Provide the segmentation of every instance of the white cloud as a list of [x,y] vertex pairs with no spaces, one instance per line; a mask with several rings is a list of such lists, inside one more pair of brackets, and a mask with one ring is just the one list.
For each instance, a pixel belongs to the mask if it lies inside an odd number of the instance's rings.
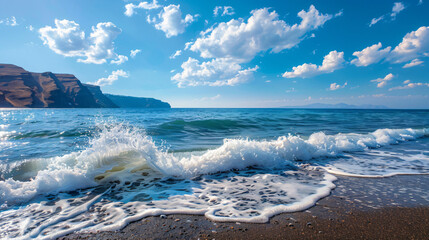
[[396,16],[398,14],[405,9],[405,7],[403,3],[401,2],[395,2],[392,8],[391,18],[392,16],[393,20]]
[[328,55],[325,56],[322,65],[317,66],[316,64],[311,64],[305,63],[301,65],[292,68],[292,72],[285,72],[282,77],[289,78],[297,78],[295,77],[305,78],[312,77],[324,73],[330,73],[334,71],[343,67],[344,59],[344,52],[331,51]]
[[164,7],[162,11],[156,17],[151,19],[149,15],[147,20],[149,23],[154,24],[155,28],[164,32],[167,38],[178,35],[184,32],[186,27],[191,23],[194,22],[199,15],[193,15],[187,14],[183,20],[182,17],[182,13],[180,9],[180,5],[171,4],[171,5]]
[[136,57],[137,54],[141,52],[141,50],[139,49],[134,49],[136,50],[132,50],[130,51],[130,55],[132,58]]
[[115,53],[113,40],[121,33],[121,29],[117,27],[111,22],[98,23],[96,27],[93,26],[89,37],[86,37],[84,31],[80,30],[80,26],[76,22],[67,20],[66,19],[62,20],[55,19],[55,27],[47,26],[39,29],[40,37],[43,41],[43,43],[56,53],[68,57],[79,57],[78,62],[101,64],[106,62],[108,58],[116,61],[120,60],[121,56]]
[[209,97],[204,97],[198,100],[201,101],[213,101],[218,99],[222,96],[219,94],[215,95],[217,96]]
[[403,68],[408,68],[420,65],[424,62],[418,59],[413,59],[412,61],[404,65]]
[[387,74],[384,78],[380,78],[373,80],[371,80],[371,82],[375,82],[379,83],[377,85],[378,88],[381,88],[387,85],[387,82],[393,79],[394,77],[395,76],[391,73]]
[[134,13],[135,15],[135,9],[144,9],[148,10],[155,9],[162,7],[161,5],[158,5],[156,0],[152,0],[154,1],[152,3],[146,2],[141,2],[137,5],[132,3],[127,4],[125,7],[126,11],[124,13],[126,16],[131,17]]
[[381,49],[383,44],[379,43],[366,48],[361,51],[357,51],[352,54],[358,58],[356,59],[352,59],[351,63],[357,66],[367,66],[371,64],[376,63],[380,61],[386,57],[390,52],[391,48],[390,46],[383,49]]
[[17,21],[16,20],[15,16],[11,16],[11,18],[2,19],[0,20],[0,24],[4,24],[8,26],[12,26],[13,27],[18,25]]
[[408,61],[419,57],[429,52],[429,27],[420,27],[420,28],[405,35],[401,43],[393,49],[388,59],[396,63],[400,63]]
[[333,91],[337,90],[341,88],[345,88],[347,86],[347,82],[345,82],[344,85],[340,85],[336,83],[334,83],[330,84],[330,88],[328,88],[332,91]]
[[369,25],[369,27],[371,27],[380,21],[384,19],[384,16],[380,16],[382,17],[374,18],[372,19]]
[[[392,8],[392,12],[390,13],[391,21],[395,20],[396,16],[402,11],[406,8],[402,2],[395,2]],[[369,26],[370,27],[382,20],[386,18],[384,17],[388,17],[389,14],[385,14],[377,18],[373,18],[370,23]]]
[[400,90],[409,89],[421,86],[428,87],[429,87],[429,83],[412,83],[408,80],[403,82],[405,83],[404,84],[406,85],[402,86],[394,87],[389,89],[389,91],[396,90]]
[[123,55],[118,55],[117,60],[111,60],[111,64],[115,64],[119,65],[127,61],[128,61],[128,57]]
[[216,6],[213,11],[214,16],[219,16],[217,15],[221,14],[221,16],[230,15],[228,16],[235,14],[234,9],[230,6]]
[[107,78],[101,78],[99,79],[95,82],[90,84],[101,86],[111,85],[121,77],[128,78],[129,76],[129,74],[123,70],[115,70],[117,71],[113,71]]
[[324,25],[325,22],[333,18],[331,14],[321,14],[312,4],[307,12],[303,10],[298,13],[298,17],[302,19],[300,23],[290,26],[284,21],[279,19],[278,14],[274,11],[270,12],[268,8],[258,9],[251,12],[251,17],[246,21],[242,19],[234,19],[227,22],[220,23],[216,27],[208,29],[200,38],[198,38],[190,48],[193,52],[199,52],[202,58],[227,58],[234,59],[239,62],[243,62],[250,61],[260,52],[271,49],[275,53],[294,47],[304,39],[306,34]]
[[30,25],[26,28],[29,29],[31,31],[35,30],[33,29],[35,28],[31,25]]
[[253,77],[253,73],[258,69],[258,65],[253,68],[244,69],[237,63],[229,59],[220,58],[205,62],[201,62],[192,58],[190,58],[181,65],[183,71],[173,76],[172,79],[179,87],[194,86],[200,86],[204,85],[209,86],[232,86],[249,81]]
[[392,50],[390,46],[383,49],[381,49],[382,45],[381,43],[375,44],[360,51],[355,52],[352,54],[358,58],[354,59],[350,62],[358,66],[367,66],[371,64],[377,63],[384,59],[390,62],[395,63],[401,63],[409,61],[416,59],[420,57],[427,57],[429,53],[429,27],[423,26],[420,28],[405,35],[401,43]]
[[181,50],[177,50],[174,54],[169,57],[171,59],[175,59],[177,57],[181,55],[182,51]]
[[343,15],[343,10],[342,8],[339,12],[334,15],[334,17],[339,17]]

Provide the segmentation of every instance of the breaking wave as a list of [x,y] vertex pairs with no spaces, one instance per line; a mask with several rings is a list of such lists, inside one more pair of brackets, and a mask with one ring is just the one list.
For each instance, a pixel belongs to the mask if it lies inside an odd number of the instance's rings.
[[0,205],[7,206],[28,201],[40,194],[51,194],[96,186],[102,183],[106,179],[115,179],[126,178],[128,173],[141,169],[147,168],[160,173],[164,176],[173,176],[181,178],[190,178],[205,174],[210,174],[255,166],[270,169],[285,169],[299,166],[300,162],[325,157],[337,157],[348,152],[366,151],[371,148],[413,140],[429,135],[429,129],[380,129],[368,134],[345,134],[327,135],[322,132],[313,133],[307,139],[297,136],[282,136],[275,140],[225,139],[223,144],[217,148],[205,151],[172,154],[168,152],[165,148],[157,146],[143,131],[128,127],[123,124],[106,124],[99,126],[100,133],[89,141],[89,146],[85,150],[58,157],[47,159],[34,159],[2,166],[4,181],[0,181]]

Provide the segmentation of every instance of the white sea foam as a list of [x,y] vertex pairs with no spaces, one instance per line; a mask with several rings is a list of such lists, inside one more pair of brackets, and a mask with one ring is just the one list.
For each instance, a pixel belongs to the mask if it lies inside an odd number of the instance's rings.
[[[226,139],[220,147],[202,152],[182,154],[173,154],[159,148],[143,133],[117,124],[113,126],[102,126],[100,135],[92,139],[87,149],[60,157],[38,160],[44,164],[35,165],[41,168],[36,172],[32,167],[24,168],[28,161],[6,167],[11,175],[15,172],[27,176],[28,181],[21,180],[16,176],[0,182],[0,204],[5,210],[0,213],[0,232],[5,233],[1,237],[27,237],[52,238],[77,230],[116,230],[137,219],[151,215],[178,213],[205,214],[208,218],[219,221],[266,222],[269,217],[282,212],[299,211],[314,205],[317,200],[329,194],[334,185],[335,177],[315,167],[304,164],[321,158],[346,156],[352,152],[368,152],[369,149],[416,139],[429,135],[429,129],[381,129],[368,134],[347,134],[327,135],[321,132],[313,134],[307,139],[297,136],[282,136],[275,140]],[[109,182],[117,179],[121,182],[106,193],[94,196],[93,190],[82,190],[81,194],[88,193],[91,197],[80,196],[74,197],[62,192],[98,186],[94,189],[104,188],[110,186]],[[396,165],[402,168],[394,173],[407,172],[411,167],[415,173],[427,173],[429,162],[419,163],[419,168],[413,168],[415,163],[411,157],[406,164]],[[52,203],[40,202],[37,197],[45,194],[58,194],[59,198]],[[33,200],[27,206],[19,209],[6,209],[12,206]],[[39,225],[46,220],[46,216],[52,216],[52,220],[45,224]],[[28,219],[19,226],[13,224],[18,220]],[[171,184],[168,180],[171,175],[177,178]],[[244,170],[255,165],[259,170]],[[83,207],[78,209],[68,200]],[[245,169],[237,173],[228,170]],[[377,168],[372,173],[377,174]]]
[[226,139],[221,147],[198,154],[191,154],[185,157],[178,157],[170,153],[158,149],[150,138],[141,133],[118,124],[114,126],[102,126],[102,134],[90,141],[90,147],[83,151],[49,159],[46,168],[41,170],[29,181],[17,181],[11,178],[0,182],[0,205],[5,203],[10,204],[27,201],[39,194],[54,193],[89,187],[97,184],[94,177],[116,166],[130,165],[135,166],[147,166],[166,175],[188,177],[225,171],[233,169],[243,169],[250,166],[260,166],[268,168],[280,168],[286,165],[294,165],[296,160],[308,160],[321,157],[335,157],[345,152],[362,151],[367,149],[414,139],[429,135],[429,129],[381,129],[369,134],[347,134],[327,135],[321,132],[312,134],[307,140],[297,136],[283,136],[271,141],[259,141],[244,139]]

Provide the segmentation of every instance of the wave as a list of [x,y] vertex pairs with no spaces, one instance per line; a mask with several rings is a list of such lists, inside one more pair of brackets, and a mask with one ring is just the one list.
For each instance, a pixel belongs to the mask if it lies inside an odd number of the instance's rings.
[[29,138],[52,138],[73,137],[78,137],[84,135],[88,135],[91,131],[91,130],[73,129],[69,130],[68,130],[60,132],[53,130],[35,131],[16,134],[14,134],[11,136],[9,136],[9,138],[15,140],[19,140]]
[[[293,135],[282,136],[275,140],[225,139],[223,144],[218,148],[205,151],[175,154],[170,153],[161,146],[156,146],[152,139],[139,130],[128,127],[123,124],[102,124],[98,135],[90,140],[89,145],[85,150],[54,158],[31,160],[42,164],[29,164],[25,162],[0,167],[8,172],[26,176],[30,180],[21,182],[19,176],[10,177],[0,182],[0,204],[5,207],[28,201],[40,194],[52,194],[95,186],[107,180],[117,178],[126,178],[128,174],[139,169],[149,168],[166,176],[174,176],[182,178],[190,178],[201,175],[227,171],[235,169],[244,169],[251,166],[256,166],[269,169],[281,169],[298,166],[300,160],[308,160],[326,157],[337,157],[347,152],[364,151],[368,149],[429,136],[429,129],[380,129],[368,134],[345,134],[327,135],[322,132],[313,133],[308,139]],[[34,166],[41,168],[35,170]]]
[[[195,152],[169,153],[168,149],[157,145],[143,131],[123,124],[99,124],[99,129],[84,150],[53,158],[33,159],[0,166],[8,176],[0,185],[0,238],[34,239],[53,239],[75,231],[112,231],[121,229],[130,222],[149,216],[164,214],[199,214],[215,221],[233,221],[262,223],[278,213],[301,211],[313,206],[318,200],[328,195],[335,186],[336,177],[329,173],[350,174],[336,168],[317,164],[321,162],[349,161],[348,154],[362,160],[360,156],[369,155],[363,168],[372,168],[371,174],[387,175],[372,163],[385,153],[375,148],[429,136],[429,129],[382,129],[366,134],[345,134],[327,135],[321,132],[313,133],[307,138],[292,135],[282,136],[274,140],[226,139],[218,148]],[[411,169],[416,173],[428,173],[429,161],[419,158],[426,165],[418,171],[414,171],[415,158],[406,156],[398,164],[393,161],[395,157],[392,152],[387,163],[393,166],[396,175]],[[356,174],[352,176],[374,176]],[[353,172],[354,168],[345,168]]]

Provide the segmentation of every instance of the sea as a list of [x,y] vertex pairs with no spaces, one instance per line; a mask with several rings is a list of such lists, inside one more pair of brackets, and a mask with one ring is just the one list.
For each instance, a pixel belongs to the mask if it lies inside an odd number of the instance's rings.
[[276,214],[300,211],[310,208],[334,189],[338,176],[359,177],[388,177],[400,174],[429,174],[429,110],[262,109],[0,109],[0,239],[53,239],[76,231],[89,232],[120,230],[129,223],[146,217],[173,214],[192,214],[203,215],[212,221],[265,223]]

